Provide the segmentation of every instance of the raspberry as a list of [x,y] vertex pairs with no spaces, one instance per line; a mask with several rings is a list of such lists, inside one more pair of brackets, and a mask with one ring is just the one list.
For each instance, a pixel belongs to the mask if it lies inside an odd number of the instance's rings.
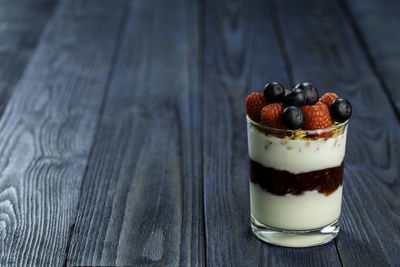
[[[303,111],[304,115],[304,124],[302,128],[305,130],[314,130],[327,128],[331,126],[332,125],[332,121],[328,107],[323,103],[321,102],[317,102],[316,104],[311,106],[307,105],[308,106],[302,106],[301,109]],[[329,136],[331,132],[329,130],[318,135],[320,137],[325,138],[329,137]]]
[[253,121],[260,122],[261,120],[261,111],[268,103],[263,94],[261,93],[252,93],[247,97],[246,102],[246,110],[247,114]]
[[261,112],[261,118],[262,120],[268,127],[280,129],[286,129],[282,121],[282,116],[283,110],[284,108],[283,103],[273,103],[264,107]]
[[329,108],[331,103],[337,98],[339,98],[337,97],[339,96],[334,93],[328,93],[324,94],[320,99],[320,102],[324,103]]

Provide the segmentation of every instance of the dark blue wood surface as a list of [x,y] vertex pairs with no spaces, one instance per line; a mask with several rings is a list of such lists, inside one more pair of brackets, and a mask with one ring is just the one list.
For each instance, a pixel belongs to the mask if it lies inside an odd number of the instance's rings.
[[[400,266],[400,102],[399,5],[397,1],[350,0],[306,1],[284,0],[251,1],[173,0],[101,0],[17,1],[3,0],[0,4],[0,266],[273,266]],[[302,80],[314,81],[321,91],[334,91],[351,100],[354,110],[350,123],[345,163],[343,205],[340,234],[334,241],[318,247],[299,249],[282,248],[261,242],[251,233],[249,211],[248,164],[244,101],[249,91],[260,90],[267,81],[279,81],[289,87]]]

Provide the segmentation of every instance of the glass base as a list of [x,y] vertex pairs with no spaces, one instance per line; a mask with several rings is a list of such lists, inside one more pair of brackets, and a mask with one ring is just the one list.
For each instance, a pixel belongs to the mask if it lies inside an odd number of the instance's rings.
[[308,230],[285,230],[273,228],[265,225],[261,223],[255,219],[251,215],[251,224],[252,232],[261,240],[271,244],[286,247],[309,247],[324,244],[332,240],[336,237],[338,233],[340,228],[339,223],[339,219],[324,227],[316,229]]

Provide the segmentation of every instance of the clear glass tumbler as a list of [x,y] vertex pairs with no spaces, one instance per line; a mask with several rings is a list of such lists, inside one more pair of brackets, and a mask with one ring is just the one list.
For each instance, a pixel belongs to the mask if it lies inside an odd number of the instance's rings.
[[339,229],[339,219],[341,210],[342,194],[343,168],[346,144],[347,128],[347,121],[325,129],[315,130],[283,130],[271,128],[253,121],[247,116],[248,145],[250,164],[250,192],[251,224],[253,233],[260,239],[272,244],[289,247],[307,247],[327,243],[337,236]]

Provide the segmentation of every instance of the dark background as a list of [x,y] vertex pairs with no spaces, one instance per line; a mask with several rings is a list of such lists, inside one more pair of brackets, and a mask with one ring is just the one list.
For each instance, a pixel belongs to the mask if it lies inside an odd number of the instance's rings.
[[[120,265],[193,266],[400,266],[400,89],[400,1],[349,0],[307,1],[284,0],[240,1],[160,0],[23,1],[1,0],[0,8],[0,266]],[[259,90],[269,81],[279,81],[289,88],[300,81],[312,81],[322,93],[332,90],[353,103],[353,114],[350,123],[344,173],[344,192],[341,227],[338,238],[323,246],[301,249],[282,248],[262,243],[250,231],[247,142],[244,101],[249,92]]]

